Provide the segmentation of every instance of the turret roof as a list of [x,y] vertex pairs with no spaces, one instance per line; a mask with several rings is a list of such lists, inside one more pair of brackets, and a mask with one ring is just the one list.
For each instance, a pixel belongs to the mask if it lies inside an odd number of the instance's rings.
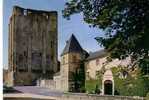
[[66,43],[66,45],[61,55],[61,56],[67,53],[74,52],[79,52],[80,53],[84,51],[76,38],[73,34],[72,34],[70,38]]

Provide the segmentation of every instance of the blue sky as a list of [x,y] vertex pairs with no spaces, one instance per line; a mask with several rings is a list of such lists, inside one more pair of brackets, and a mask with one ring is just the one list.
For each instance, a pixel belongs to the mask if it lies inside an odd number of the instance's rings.
[[89,52],[90,51],[95,51],[101,49],[99,45],[95,39],[93,39],[97,36],[103,36],[103,32],[101,30],[94,28],[90,28],[89,25],[84,22],[82,18],[81,14],[72,15],[71,20],[67,20],[62,17],[62,12],[60,12],[64,9],[64,5],[67,0],[3,0],[3,28],[4,26],[3,33],[3,65],[7,67],[8,65],[8,27],[9,19],[11,15],[13,6],[16,5],[26,8],[28,8],[40,10],[45,10],[49,11],[53,10],[58,11],[58,55],[60,55],[65,46],[66,40],[68,40],[72,33],[74,34],[80,43],[83,48]]

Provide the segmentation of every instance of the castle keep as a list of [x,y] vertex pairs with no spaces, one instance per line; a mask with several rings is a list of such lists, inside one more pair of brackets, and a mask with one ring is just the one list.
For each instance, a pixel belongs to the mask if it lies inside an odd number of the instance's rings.
[[57,70],[57,19],[57,12],[55,11],[50,11],[52,12],[47,11],[43,11],[28,9],[26,9],[16,6],[13,8],[13,12],[12,15],[10,19],[9,28],[9,68],[10,70],[13,74],[13,85],[34,85],[34,83],[37,79],[41,78],[45,78],[50,79]]

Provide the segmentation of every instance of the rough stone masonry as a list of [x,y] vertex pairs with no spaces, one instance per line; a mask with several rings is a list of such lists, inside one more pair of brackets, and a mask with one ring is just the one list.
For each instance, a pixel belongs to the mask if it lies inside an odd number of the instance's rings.
[[37,79],[40,78],[48,79],[52,78],[54,73],[57,72],[57,44],[57,39],[58,35],[57,28],[57,12],[55,11],[42,11],[38,10],[26,9],[16,6],[15,5],[13,9],[12,16],[10,17],[9,30],[9,71],[13,73],[13,78],[11,82],[9,82],[13,85],[34,85]]

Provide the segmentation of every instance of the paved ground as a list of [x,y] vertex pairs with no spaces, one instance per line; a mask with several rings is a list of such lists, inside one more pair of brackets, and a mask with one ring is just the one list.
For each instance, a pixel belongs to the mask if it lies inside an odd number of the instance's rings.
[[21,92],[24,93],[28,93],[40,95],[49,96],[60,96],[64,93],[63,92],[55,91],[51,91],[50,89],[41,87],[33,86],[17,86],[13,88],[16,89],[16,90]]

